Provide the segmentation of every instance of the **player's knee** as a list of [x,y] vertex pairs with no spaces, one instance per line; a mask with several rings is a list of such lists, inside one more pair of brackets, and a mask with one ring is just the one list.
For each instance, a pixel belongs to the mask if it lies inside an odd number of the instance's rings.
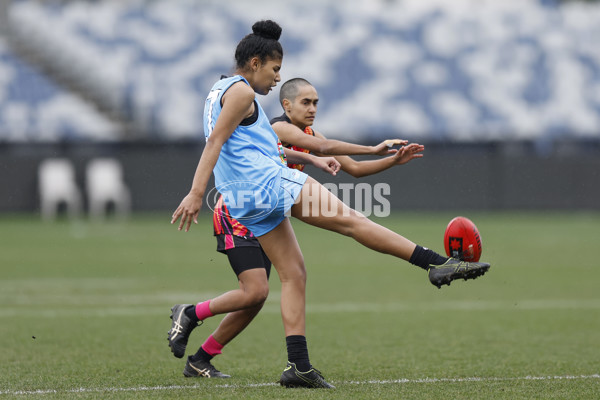
[[267,298],[269,293],[269,289],[268,282],[264,283],[266,284],[261,284],[255,285],[249,288],[246,292],[247,305],[250,307],[261,306],[265,302]]
[[359,230],[369,221],[364,215],[352,209],[350,209],[347,215],[340,219],[340,223],[338,225],[338,232],[346,236],[354,237]]
[[305,284],[307,279],[307,273],[304,263],[293,268],[290,268],[282,277],[280,274],[281,281],[294,282],[301,284]]
[[254,305],[261,305],[265,302],[267,298],[269,293],[269,289],[268,285],[265,285],[265,286],[258,288],[254,291],[253,298]]
[[291,283],[305,283],[307,276],[306,270],[303,258],[301,257],[298,259],[285,259],[274,265],[278,273],[279,278],[282,283],[286,282]]

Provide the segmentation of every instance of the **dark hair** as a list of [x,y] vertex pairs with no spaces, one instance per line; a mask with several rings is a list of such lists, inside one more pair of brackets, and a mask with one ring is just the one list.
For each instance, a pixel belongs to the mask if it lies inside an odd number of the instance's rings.
[[280,90],[280,94],[279,96],[280,102],[283,106],[283,100],[287,99],[293,102],[293,101],[298,95],[300,88],[306,86],[312,86],[310,82],[305,79],[301,78],[294,78],[285,82],[282,86]]
[[267,58],[276,59],[281,59],[283,56],[283,50],[281,45],[278,41],[281,35],[282,29],[277,23],[271,20],[262,20],[255,23],[252,27],[253,33],[246,35],[239,43],[235,52],[235,57],[237,68],[243,68],[247,62],[253,57],[258,56],[261,62],[265,62]]

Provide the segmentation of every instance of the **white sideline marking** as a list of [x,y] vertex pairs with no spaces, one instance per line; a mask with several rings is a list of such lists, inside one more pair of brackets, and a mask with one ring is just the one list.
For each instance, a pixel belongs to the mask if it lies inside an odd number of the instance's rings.
[[[454,378],[433,378],[411,379],[379,380],[330,382],[340,385],[383,385],[387,384],[434,383],[484,382],[517,381],[541,381],[566,380],[600,379],[600,374],[595,374],[591,375],[574,375],[552,376],[498,377],[476,377]],[[81,388],[61,390],[51,389],[26,391],[22,390],[10,390],[0,391],[0,395],[9,395],[13,396],[18,395],[38,395],[68,393],[97,393],[120,392],[139,392],[162,391],[194,389],[206,388],[206,386],[200,385],[172,385],[168,386],[146,386],[123,388],[116,387],[110,388]],[[227,384],[211,386],[210,388],[240,389],[247,388],[256,388],[274,386],[279,386],[279,383],[259,383],[255,384],[247,384],[243,385]]]

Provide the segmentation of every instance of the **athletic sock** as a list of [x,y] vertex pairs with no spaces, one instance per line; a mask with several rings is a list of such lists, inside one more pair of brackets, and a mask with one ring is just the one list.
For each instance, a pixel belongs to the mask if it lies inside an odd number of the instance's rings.
[[211,301],[212,300],[206,300],[206,301],[199,303],[195,306],[195,311],[197,318],[199,321],[203,321],[205,319],[214,315],[211,311],[209,306]]
[[412,264],[420,267],[428,271],[430,265],[441,265],[446,262],[449,258],[444,257],[437,253],[427,248],[422,247],[417,245],[409,261]]
[[191,356],[190,361],[192,362],[196,362],[200,360],[207,362],[209,362],[212,360],[213,356],[209,354],[201,347],[200,347],[197,352],[193,355]]
[[306,372],[310,370],[311,366],[308,353],[307,344],[305,336],[299,335],[292,335],[286,337],[286,341],[288,357],[288,361],[295,364],[298,371],[302,372]]
[[208,362],[215,356],[222,353],[223,345],[216,341],[212,335],[210,335],[196,353],[192,357],[192,363],[201,359]]

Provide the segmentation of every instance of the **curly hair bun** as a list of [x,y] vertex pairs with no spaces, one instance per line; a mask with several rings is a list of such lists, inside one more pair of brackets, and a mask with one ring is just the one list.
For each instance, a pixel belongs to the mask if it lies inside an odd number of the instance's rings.
[[252,30],[255,35],[268,39],[279,40],[281,35],[282,29],[277,23],[271,20],[262,20],[257,22],[252,26]]

